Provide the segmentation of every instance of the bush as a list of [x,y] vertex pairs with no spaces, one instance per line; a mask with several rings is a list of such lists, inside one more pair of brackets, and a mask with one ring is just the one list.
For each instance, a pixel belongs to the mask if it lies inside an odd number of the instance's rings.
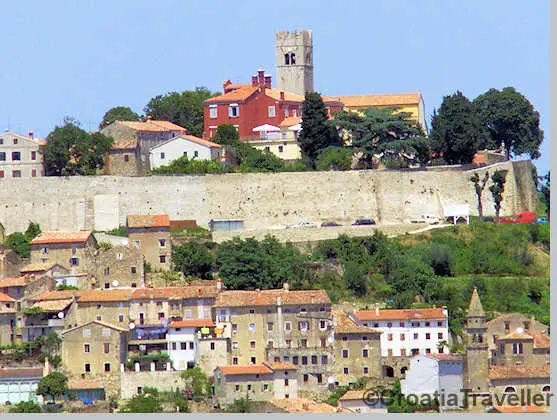
[[120,225],[119,227],[108,231],[106,233],[110,235],[123,237],[127,237],[127,229],[125,225]]
[[316,163],[316,169],[323,171],[333,170],[340,171],[345,171],[351,169],[353,151],[344,147],[328,147],[319,153]]
[[207,160],[189,159],[186,155],[172,161],[167,165],[156,168],[152,170],[152,173],[157,175],[174,174],[216,174],[229,172],[226,166],[215,160]]
[[172,261],[175,269],[180,271],[186,276],[195,276],[204,279],[211,279],[212,277],[211,273],[213,269],[215,261],[215,257],[213,253],[210,252],[204,244],[193,241],[190,241],[174,247],[172,251]]
[[42,413],[42,410],[39,404],[33,401],[23,401],[11,406],[9,410],[9,413]]

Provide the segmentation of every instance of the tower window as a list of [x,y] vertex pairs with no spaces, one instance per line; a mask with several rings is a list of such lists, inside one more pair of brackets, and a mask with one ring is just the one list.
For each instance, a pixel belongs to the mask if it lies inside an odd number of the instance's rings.
[[291,53],[290,56],[290,64],[293,65],[296,63],[296,58],[294,53]]
[[288,53],[284,55],[285,65],[289,65],[290,63],[290,56]]

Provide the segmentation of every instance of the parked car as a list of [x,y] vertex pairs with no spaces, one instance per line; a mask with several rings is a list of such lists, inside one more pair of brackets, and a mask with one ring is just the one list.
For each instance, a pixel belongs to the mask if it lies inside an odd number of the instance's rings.
[[332,227],[343,226],[334,221],[326,221],[322,223],[321,222],[321,227]]
[[318,226],[314,223],[310,222],[306,222],[302,221],[294,225],[290,225],[286,226],[286,229],[305,228],[315,228]]
[[367,219],[357,219],[353,224],[354,226],[363,225],[375,225],[376,223],[373,219],[369,218]]
[[541,223],[539,224],[548,223],[548,219],[545,217],[543,218],[538,218],[536,221],[536,223]]

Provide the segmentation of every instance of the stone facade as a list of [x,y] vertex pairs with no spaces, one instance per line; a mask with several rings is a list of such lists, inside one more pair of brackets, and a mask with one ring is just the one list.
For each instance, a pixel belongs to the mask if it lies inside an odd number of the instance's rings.
[[132,371],[125,371],[121,373],[121,398],[128,399],[140,393],[143,388],[148,387],[156,388],[160,391],[171,391],[184,388],[184,381],[180,376],[182,372],[178,371],[142,371],[138,372]]
[[16,315],[15,300],[8,296],[0,292],[0,345],[10,344],[14,342],[14,331],[16,319]]
[[0,133],[0,179],[9,178],[17,179],[42,177],[44,176],[43,159],[43,146],[46,144],[44,140],[34,138],[31,131],[30,136],[25,136],[11,132]]
[[104,162],[104,173],[108,175],[125,176],[138,176],[141,172],[140,157],[139,159],[138,152],[134,149],[112,149],[106,152]]
[[276,33],[276,54],[278,89],[304,96],[307,91],[313,91],[313,52],[312,33],[309,29],[291,32],[285,31],[280,31]]
[[495,351],[497,347],[496,342],[497,338],[508,334],[520,328],[522,328],[525,333],[548,334],[548,326],[526,315],[517,313],[508,313],[500,315],[493,319],[487,322],[487,336],[490,352]]
[[100,249],[98,253],[95,257],[95,287],[107,289],[114,287],[144,287],[145,283],[144,264],[144,258],[142,254],[138,249],[124,246],[116,246],[106,250]]
[[150,264],[152,269],[157,270],[169,270],[171,266],[171,251],[170,228],[169,224],[165,226],[160,226],[130,227],[129,222],[131,216],[128,216],[128,234],[129,246],[138,250],[144,257],[146,263]]
[[212,338],[201,339],[197,341],[198,357],[197,364],[208,376],[212,376],[215,370],[218,366],[231,365],[231,344],[229,338],[220,338],[214,337]]
[[487,338],[486,316],[482,306],[476,289],[474,289],[467,315],[467,321],[465,329],[466,337],[466,354],[463,372],[464,372],[464,378],[463,382],[465,387],[475,393],[481,394],[488,391],[489,357]]

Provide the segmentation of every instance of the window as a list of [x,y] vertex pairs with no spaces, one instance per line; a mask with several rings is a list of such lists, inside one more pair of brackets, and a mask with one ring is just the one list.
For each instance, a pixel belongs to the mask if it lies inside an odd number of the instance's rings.
[[236,104],[230,104],[229,107],[229,116],[230,118],[234,118],[239,117],[239,106]]
[[278,146],[278,151],[279,153],[283,153],[283,146],[281,145],[282,146]]
[[290,55],[290,64],[293,64],[291,65],[295,64],[296,60],[295,55],[296,54],[292,53]]
[[288,53],[284,55],[284,63],[285,65],[289,65],[290,63],[290,53],[289,55]]
[[390,322],[388,322],[387,325],[388,328],[391,328],[392,327],[392,323]]
[[256,357],[251,357],[250,359],[250,363],[252,364],[256,364]]
[[429,327],[430,326],[430,322],[428,321],[426,321],[425,324],[426,327]]
[[524,330],[527,331],[530,329],[530,322],[526,321],[523,322]]
[[36,177],[37,176],[37,172],[36,169],[32,169],[31,174],[32,177]]
[[426,340],[430,340],[431,335],[429,334],[431,333],[426,333],[425,336]]
[[320,340],[321,347],[327,347],[327,338],[325,337],[321,337]]
[[16,138],[13,139],[13,144],[16,145],[18,144],[18,139]]
[[237,324],[233,324],[231,325],[232,329],[233,332],[237,332],[238,330],[238,326]]
[[91,368],[89,363],[86,363],[85,366],[85,372],[91,372]]
[[187,151],[184,151],[183,154],[184,157],[187,157],[188,156]]
[[317,365],[318,363],[318,359],[316,355],[311,355],[311,364],[313,365]]
[[289,380],[290,379],[286,378],[284,380],[284,386],[288,386],[289,384]]
[[138,240],[134,240],[134,247],[136,248],[140,248],[140,241]]
[[130,269],[131,274],[136,274],[137,272],[137,267],[135,266],[131,266]]
[[4,142],[3,138],[0,138],[0,145],[4,144]]
[[[189,348],[190,350],[194,350],[194,342],[189,342]],[[213,344],[213,347],[214,347],[214,343],[210,343]],[[212,348],[213,351],[214,349],[214,348]]]
[[250,341],[250,349],[255,349],[256,343],[255,341]]
[[523,354],[523,343],[513,343],[513,354]]
[[72,257],[70,260],[71,267],[72,266],[78,266],[79,264],[79,259],[76,257]]
[[286,321],[288,322],[285,322],[284,327],[285,331],[291,331],[292,327],[292,325],[290,321]]
[[430,354],[431,353],[431,349],[430,348],[426,348],[425,351],[426,354]]
[[505,322],[504,324],[505,332],[509,332],[510,330],[510,322]]
[[4,152],[0,152],[0,161],[6,161],[6,153]]
[[438,339],[441,340],[443,339],[443,333],[438,333]]
[[89,329],[84,329],[83,332],[83,337],[90,337],[91,335],[91,330]]
[[308,374],[304,374],[303,377],[303,382],[306,383],[307,383],[309,379],[309,375]]
[[32,151],[31,154],[31,160],[36,160],[36,151]]
[[210,344],[210,350],[215,350],[215,344],[216,343],[212,342]]
[[110,269],[109,267],[105,267],[104,270],[104,275],[107,276],[110,274]]
[[110,352],[110,343],[104,343],[103,350],[104,348],[104,353],[107,354]]
[[342,341],[347,341],[348,339],[348,337],[347,336],[343,336],[342,339]]
[[401,356],[406,356],[406,349],[404,348],[402,349],[401,350]]
[[343,370],[344,375],[348,375],[349,374],[349,370],[346,366]]
[[399,326],[401,327],[405,327],[405,323],[404,322],[400,322]]
[[235,391],[240,391],[240,385],[235,385]]
[[165,317],[165,316],[164,312],[159,312],[158,314],[158,318],[159,320],[163,320]]
[[234,357],[232,361],[233,365],[238,365],[238,357]]
[[322,330],[325,330],[327,327],[327,321],[323,320],[320,320],[320,327],[318,327]]
[[420,322],[412,322],[411,325],[413,327],[418,327],[420,326]]
[[236,340],[235,342],[232,342],[232,349],[236,350],[237,349],[238,349],[239,344]]
[[363,349],[362,352],[362,357],[364,358],[368,358],[368,353],[369,353],[368,349]]
[[269,387],[268,388],[268,384],[263,384],[263,391],[268,391]]
[[108,328],[103,328],[102,333],[103,336],[108,337],[111,335],[111,330]]
[[368,336],[362,336],[361,338],[362,342],[363,340],[364,342],[369,340]]
[[292,358],[292,362],[294,365],[298,365],[299,363],[299,357],[297,356],[293,356]]
[[285,340],[285,345],[286,343],[287,348],[291,348],[291,341],[292,340],[289,339]]
[[306,365],[308,364],[308,360],[307,356],[302,356],[302,365]]
[[160,155],[160,159],[165,159],[165,152],[161,152]]
[[393,339],[393,334],[388,334],[387,337],[388,341],[392,341]]
[[124,157],[124,162],[129,162],[129,155],[125,154]]
[[363,374],[366,375],[370,372],[369,371],[368,367],[363,367]]
[[253,333],[254,331],[255,333],[255,323],[250,323],[248,326],[249,331]]
[[444,349],[443,347],[439,347],[438,349],[438,353],[442,354],[444,353]]
[[86,353],[90,353],[90,344],[84,344],[84,352]]
[[248,384],[247,386],[247,390],[250,391],[251,391],[252,387],[251,384]]
[[171,342],[171,349],[173,350],[177,350],[177,343],[175,342]]
[[505,354],[505,346],[504,344],[500,344],[499,347],[499,351],[501,354]]
[[210,118],[213,119],[217,118],[218,114],[218,109],[217,105],[211,105],[210,104],[209,109]]
[[443,325],[443,321],[438,321],[437,324],[438,327],[442,327]]
[[268,322],[267,325],[267,330],[269,331],[273,331],[273,325],[275,325],[271,322]]
[[378,328],[379,327],[379,323],[374,323],[374,328]]
[[418,338],[418,333],[414,333],[413,335],[413,339],[417,340]]
[[187,350],[187,342],[181,342],[180,345],[180,349],[183,350]]
[[271,118],[272,118],[276,116],[276,113],[275,106],[268,106],[268,117]]
[[160,255],[159,258],[159,262],[162,263],[166,263],[166,255]]
[[393,356],[393,350],[392,349],[388,349],[388,356]]
[[15,178],[21,178],[21,171],[19,170],[13,170],[12,173],[12,177]]
[[405,341],[405,334],[403,333],[401,334],[400,335],[400,341]]
[[21,153],[19,152],[12,152],[12,161],[20,161],[21,159]]
[[307,348],[307,339],[301,339],[300,342],[302,348]]
[[322,355],[321,358],[321,364],[323,365],[327,365],[328,363],[328,356],[326,355]]
[[349,353],[347,349],[343,349],[342,352],[342,358],[348,358]]
[[159,239],[159,247],[164,248],[166,245],[166,240],[164,239]]
[[284,110],[285,116],[286,117],[290,116],[289,115],[289,107],[290,106],[286,105]]
[[4,178],[5,174],[4,176],[4,171],[2,170],[0,170],[0,178]]
[[199,155],[198,151],[194,151],[194,157],[198,157]]

